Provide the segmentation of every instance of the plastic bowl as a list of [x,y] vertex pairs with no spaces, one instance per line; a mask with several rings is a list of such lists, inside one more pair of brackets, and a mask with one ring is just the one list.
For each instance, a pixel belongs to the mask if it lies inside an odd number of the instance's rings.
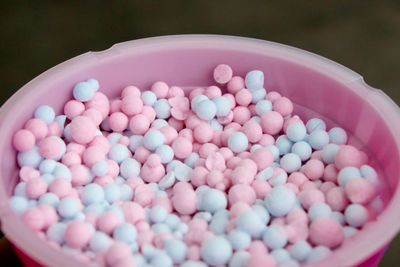
[[368,223],[362,231],[325,259],[315,264],[317,266],[375,266],[382,255],[385,248],[400,229],[400,192],[399,185],[400,121],[399,108],[390,98],[381,91],[367,86],[360,75],[330,60],[305,51],[276,43],[247,38],[211,35],[184,35],[150,38],[120,43],[103,52],[89,52],[62,63],[40,75],[24,86],[7,101],[0,110],[0,173],[2,181],[0,185],[0,214],[2,231],[17,249],[22,261],[27,265],[66,266],[84,266],[84,264],[52,248],[26,227],[8,204],[8,200],[17,182],[17,173],[16,154],[11,145],[12,135],[18,129],[31,117],[35,108],[43,104],[51,105],[58,113],[62,112],[63,103],[70,99],[73,86],[78,82],[92,77],[99,80],[102,92],[111,97],[116,97],[123,87],[132,84],[147,90],[153,81],[162,80],[171,85],[179,85],[189,90],[194,87],[210,85],[212,81],[212,70],[217,64],[224,63],[231,65],[235,74],[244,75],[248,70],[259,69],[265,72],[266,90],[276,90],[288,97],[295,103],[295,113],[306,119],[316,116],[325,119],[329,127],[340,125],[350,133],[352,143],[362,147],[368,152],[386,185],[386,190],[382,191],[381,196],[384,200],[384,210],[375,221]]

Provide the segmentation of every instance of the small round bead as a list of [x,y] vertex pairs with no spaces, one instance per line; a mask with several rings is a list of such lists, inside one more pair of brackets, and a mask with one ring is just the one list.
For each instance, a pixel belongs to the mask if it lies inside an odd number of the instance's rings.
[[277,249],[282,248],[286,245],[287,241],[287,237],[283,229],[279,226],[275,225],[270,225],[272,226],[267,227],[263,234],[263,238],[262,239],[265,244],[271,249]]

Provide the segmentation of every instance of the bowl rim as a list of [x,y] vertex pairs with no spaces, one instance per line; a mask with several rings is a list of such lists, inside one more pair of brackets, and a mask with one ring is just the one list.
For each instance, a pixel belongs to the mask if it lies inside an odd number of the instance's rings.
[[[361,75],[340,64],[326,58],[301,49],[269,41],[243,37],[223,35],[191,34],[187,35],[170,35],[140,39],[118,43],[103,51],[97,52],[88,52],[77,56],[61,63],[39,75],[26,84],[9,98],[0,109],[0,130],[4,120],[13,106],[28,95],[40,93],[40,84],[50,81],[55,81],[66,72],[76,72],[96,64],[103,64],[117,56],[163,50],[167,51],[181,47],[199,48],[226,49],[248,52],[255,51],[260,54],[265,54],[308,67],[346,85],[350,90],[363,97],[368,104],[385,119],[398,151],[400,151],[400,138],[396,138],[396,133],[400,133],[400,110],[393,100],[382,91],[371,87],[365,83]],[[400,201],[400,183],[398,183],[389,202],[383,212],[377,217],[377,222],[370,226],[368,235],[364,234],[357,238],[357,246],[350,242],[339,249],[333,254],[315,264],[309,264],[305,266],[350,266],[362,262],[387,245],[400,229],[400,224],[392,223],[400,220],[400,210],[397,206]],[[23,224],[19,218],[11,209],[5,189],[1,185],[0,190],[0,206],[1,228],[3,232],[11,242],[31,257],[47,265],[70,266],[72,262],[76,266],[87,266],[69,256],[54,249],[49,249],[47,241],[42,240]],[[0,154],[0,163],[2,159]]]

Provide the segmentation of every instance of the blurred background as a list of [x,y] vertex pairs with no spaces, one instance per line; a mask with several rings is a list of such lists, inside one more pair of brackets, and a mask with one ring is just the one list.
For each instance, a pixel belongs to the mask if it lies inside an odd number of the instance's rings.
[[[400,98],[400,1],[319,1],[313,0],[301,1],[152,1],[0,1],[0,104],[4,103],[11,95],[27,82],[46,70],[70,58],[89,51],[105,50],[115,43],[152,36],[195,33],[222,34],[258,38],[294,46],[329,58],[361,74],[369,85],[383,90],[399,105]],[[379,266],[397,266],[400,259],[400,238],[397,238],[390,246]],[[3,266],[20,266],[6,239],[1,239],[0,244],[0,255]]]

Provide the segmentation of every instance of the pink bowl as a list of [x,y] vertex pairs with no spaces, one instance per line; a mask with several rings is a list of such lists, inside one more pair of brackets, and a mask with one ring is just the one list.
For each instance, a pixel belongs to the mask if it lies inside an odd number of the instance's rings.
[[330,60],[302,50],[271,42],[239,37],[208,35],[182,35],[151,38],[120,43],[103,52],[90,52],[76,57],[58,65],[42,74],[25,85],[4,104],[0,111],[0,146],[0,173],[2,180],[0,188],[0,207],[1,229],[17,249],[22,261],[29,266],[45,265],[50,266],[83,266],[85,265],[54,249],[28,229],[11,209],[8,200],[17,182],[17,171],[16,156],[11,144],[11,139],[14,132],[23,126],[24,122],[31,117],[35,108],[43,104],[51,105],[58,113],[62,112],[63,105],[71,96],[72,87],[78,82],[92,77],[99,80],[102,92],[111,97],[116,97],[123,87],[133,84],[147,90],[153,81],[163,80],[172,85],[179,85],[189,90],[194,87],[212,84],[212,70],[217,64],[224,63],[231,65],[235,73],[241,75],[252,69],[261,69],[266,75],[266,90],[276,90],[293,100],[295,104],[295,113],[300,114],[304,120],[316,116],[327,121],[329,127],[339,125],[345,128],[351,135],[351,143],[362,147],[370,156],[385,184],[381,196],[384,201],[384,210],[375,221],[368,223],[363,231],[347,242],[332,255],[314,265],[317,266],[375,266],[382,255],[385,248],[400,229],[400,192],[399,185],[400,119],[398,106],[386,95],[381,91],[368,86],[360,75]]

